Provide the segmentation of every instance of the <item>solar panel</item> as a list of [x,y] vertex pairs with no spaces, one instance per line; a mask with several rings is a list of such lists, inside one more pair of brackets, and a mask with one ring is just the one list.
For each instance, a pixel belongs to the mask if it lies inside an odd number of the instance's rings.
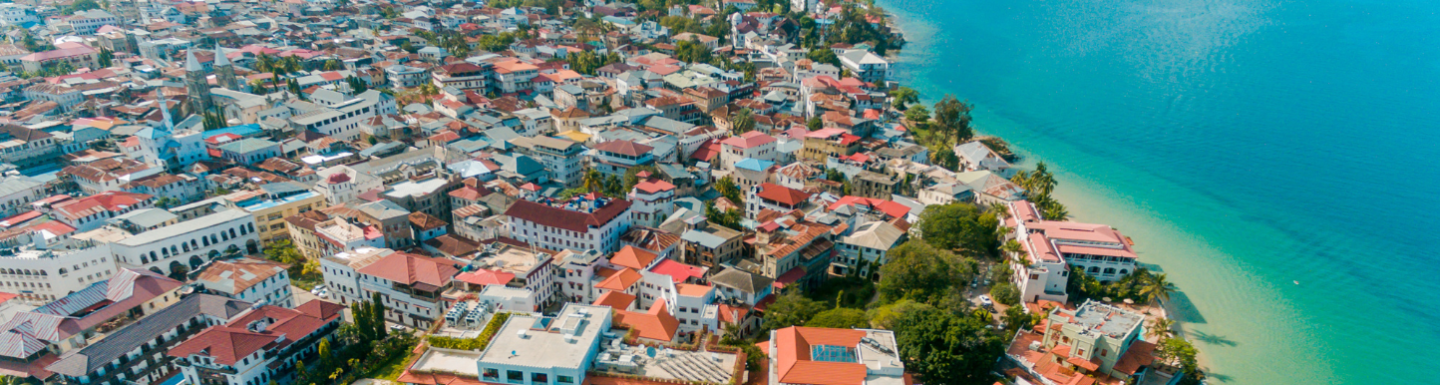
[[856,362],[856,356],[853,348],[841,346],[827,345],[815,345],[811,347],[811,361],[834,362],[841,362],[852,363]]

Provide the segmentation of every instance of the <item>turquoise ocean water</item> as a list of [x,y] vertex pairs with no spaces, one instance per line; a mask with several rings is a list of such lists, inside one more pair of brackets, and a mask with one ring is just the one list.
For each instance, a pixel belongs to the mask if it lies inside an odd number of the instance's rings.
[[1164,270],[1182,289],[1176,304],[1184,328],[1201,349],[1215,384],[1440,384],[1430,353],[1440,340],[1440,132],[1440,1],[1390,0],[880,0],[880,4],[897,15],[909,41],[895,75],[934,101],[947,92],[975,103],[979,131],[1009,139],[1030,162],[1047,160],[1063,182],[1058,192],[1077,219],[1112,224],[1134,238],[1143,261]]

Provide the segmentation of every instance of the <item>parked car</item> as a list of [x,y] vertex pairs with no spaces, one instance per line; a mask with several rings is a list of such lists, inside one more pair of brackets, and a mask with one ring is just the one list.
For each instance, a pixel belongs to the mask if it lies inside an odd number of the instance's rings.
[[979,302],[982,306],[987,308],[993,306],[993,302],[987,294],[983,294],[978,297]]

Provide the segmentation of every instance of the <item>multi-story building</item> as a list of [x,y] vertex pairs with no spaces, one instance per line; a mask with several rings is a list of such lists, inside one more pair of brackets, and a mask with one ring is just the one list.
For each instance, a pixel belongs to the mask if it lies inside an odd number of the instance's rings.
[[188,295],[174,304],[159,310],[123,327],[91,344],[66,353],[44,368],[55,373],[64,383],[81,384],[141,383],[157,383],[180,371],[173,362],[174,358],[166,354],[169,349],[191,338],[209,326],[226,322],[251,307],[250,303],[220,296],[204,294]]
[[850,49],[837,54],[842,66],[849,70],[854,76],[865,82],[877,82],[892,78],[893,74],[890,72],[889,61],[882,57],[868,50],[860,49]]
[[852,135],[842,129],[836,128],[823,128],[806,134],[803,148],[801,152],[801,158],[823,163],[829,158],[846,157],[852,155],[860,150],[859,136]]
[[250,258],[238,258],[229,260],[217,260],[206,266],[193,280],[208,293],[247,302],[273,305],[292,309],[295,305],[286,266],[275,262]]
[[649,179],[636,184],[629,193],[628,200],[632,202],[632,219],[635,225],[651,227],[657,227],[667,219],[675,210],[674,202],[676,190],[676,186],[659,179]]
[[495,85],[491,88],[498,88],[502,94],[509,94],[534,89],[533,80],[537,75],[540,67],[517,60],[502,60],[493,64],[495,79]]
[[340,165],[317,170],[318,178],[313,188],[324,195],[328,205],[336,205],[359,202],[358,197],[361,193],[373,190],[380,189],[384,187],[379,178],[364,173],[360,173],[349,167]]
[[112,254],[122,267],[133,267],[147,269],[164,274],[193,271],[204,264],[224,256],[260,252],[257,228],[254,218],[250,213],[235,209],[224,209],[185,221],[151,230],[133,234],[114,227],[105,227],[88,233],[75,235],[79,238],[110,242]]
[[37,22],[38,20],[32,7],[28,5],[13,3],[6,3],[0,6],[0,25],[9,26],[19,26],[24,27],[31,23]]
[[97,194],[76,199],[70,199],[44,205],[40,209],[42,213],[50,214],[52,218],[64,223],[82,232],[95,229],[107,223],[110,219],[136,210],[153,207],[156,200],[153,196],[119,191],[105,191]]
[[362,248],[352,252],[343,252],[321,259],[322,269],[326,284],[345,304],[361,301],[370,301],[375,293],[379,293],[382,301],[388,310],[386,317],[388,321],[421,329],[426,329],[443,316],[448,307],[441,294],[451,288],[455,275],[459,273],[456,262],[441,258],[434,258],[376,248]]
[[375,90],[369,90],[353,98],[345,99],[337,103],[325,105],[311,105],[309,109],[296,113],[289,118],[291,128],[296,131],[314,131],[342,141],[350,141],[358,139],[361,133],[360,127],[362,123],[378,115],[394,114],[398,112],[395,98]]
[[483,89],[487,87],[487,79],[493,75],[488,62],[484,66],[466,62],[438,66],[431,72],[432,82],[437,88],[453,87],[460,90]]
[[539,247],[552,250],[596,250],[602,253],[609,253],[620,249],[620,236],[631,228],[631,202],[621,199],[611,199],[592,194],[551,205],[523,200],[515,202],[504,214],[511,218],[508,226],[512,237]]
[[509,239],[493,239],[485,241],[479,254],[471,265],[481,270],[498,273],[497,275],[514,277],[509,281],[502,284],[515,288],[524,289],[530,293],[525,297],[533,299],[534,308],[513,309],[523,311],[540,311],[543,307],[561,302],[563,298],[561,285],[562,275],[558,272],[555,261],[556,251],[534,248],[521,242]]
[[1061,221],[1042,220],[1031,202],[1021,200],[1008,203],[1012,217],[1015,221],[1015,232],[1011,235],[1025,247],[1020,254],[1015,256],[1015,275],[1010,279],[1018,286],[1023,301],[1032,302],[1039,300],[1065,301],[1067,297],[1066,289],[1072,266],[1103,282],[1114,281],[1134,272],[1137,266],[1137,257],[1131,248],[1128,239],[1109,226]]
[[744,201],[746,208],[746,217],[754,219],[762,210],[770,210],[782,213],[787,213],[804,207],[809,201],[813,194],[800,190],[792,189],[772,183],[762,183],[752,188],[747,190],[747,195]]
[[262,245],[268,245],[277,239],[285,239],[289,236],[284,218],[324,207],[325,196],[295,183],[272,183],[262,186],[262,191],[238,192],[226,197],[237,207],[251,214],[255,225],[259,230],[259,240]]
[[356,209],[361,213],[357,216],[361,221],[379,228],[384,236],[387,248],[406,248],[416,245],[415,237],[408,218],[410,212],[403,207],[389,200],[381,200],[357,205]]
[[100,9],[92,9],[84,11],[77,11],[71,16],[65,18],[65,22],[69,24],[75,32],[80,35],[93,35],[101,27],[107,25],[116,25],[117,19],[114,15]]
[[70,111],[76,105],[85,100],[84,89],[67,84],[55,84],[42,82],[24,88],[23,94],[26,99],[37,102],[42,102],[46,101],[56,103],[61,111]]
[[583,164],[583,154],[586,149],[583,145],[566,139],[544,136],[520,137],[510,140],[517,152],[527,155],[543,164],[549,173],[549,179],[570,186],[578,185],[585,171]]
[[743,233],[728,227],[712,224],[704,217],[698,215],[685,220],[684,230],[681,234],[681,239],[684,243],[681,250],[681,260],[687,263],[703,266],[714,269],[724,264],[731,264],[739,260],[743,255],[744,246],[743,241]]
[[45,197],[46,184],[39,180],[21,175],[0,176],[0,217],[5,218],[31,210],[31,203]]
[[597,251],[578,252],[571,250],[564,250],[557,254],[554,259],[561,282],[561,293],[565,301],[576,303],[590,303],[595,301],[600,294],[595,287],[601,277],[596,275],[601,267],[608,264],[602,254]]
[[33,53],[20,58],[24,71],[37,72],[49,66],[64,62],[69,64],[74,68],[94,68],[98,66],[98,51],[85,44],[70,42],[55,44],[57,49]]
[[108,279],[118,268],[112,256],[108,244],[73,239],[74,229],[58,221],[52,221],[29,226],[19,231],[7,231],[8,238],[0,240],[0,278],[0,291],[17,294],[19,300],[31,303],[43,303],[56,300],[96,282]]
[[605,306],[566,303],[552,323],[541,323],[541,316],[523,315],[510,316],[478,358],[479,380],[488,383],[504,383],[522,385],[576,385],[585,383],[587,373],[595,364],[600,349],[601,335],[612,328],[612,308]]
[[403,207],[411,213],[424,213],[448,222],[452,214],[447,193],[458,185],[454,181],[441,177],[432,177],[421,180],[410,180],[390,185],[389,189],[382,193],[383,198]]
[[1081,380],[1102,377],[1137,383],[1175,383],[1166,379],[1179,379],[1179,375],[1163,374],[1158,381],[1142,381],[1151,374],[1150,365],[1157,361],[1154,356],[1155,344],[1142,340],[1144,316],[1130,310],[1092,300],[1089,300],[1072,310],[1057,308],[1049,313],[1044,330],[1018,335],[1007,356],[1029,374],[1048,383],[1075,383]]
[[343,306],[319,300],[312,300],[293,309],[267,305],[251,308],[224,324],[212,326],[169,350],[167,354],[174,359],[189,384],[244,385],[265,384],[271,382],[288,383],[294,379],[298,358],[313,356],[321,339],[330,340],[342,324]]
[[220,157],[238,164],[249,165],[254,165],[271,158],[281,156],[282,152],[278,143],[264,139],[252,138],[245,138],[219,146]]
[[607,175],[623,176],[631,168],[643,165],[653,165],[655,161],[653,152],[655,148],[629,140],[611,140],[592,146],[591,163],[596,170]]
[[386,76],[389,81],[392,88],[407,88],[419,86],[428,82],[432,81],[429,71],[425,69],[401,64],[396,64],[385,68]]
[[831,261],[831,274],[840,275],[847,275],[852,274],[878,281],[880,268],[887,262],[886,255],[890,249],[897,247],[907,239],[905,231],[888,222],[878,221],[873,221],[856,226],[851,234],[842,238],[838,245],[839,255]]
[[720,155],[721,165],[726,169],[733,169],[736,163],[748,158],[769,161],[773,161],[779,153],[776,149],[776,139],[768,135],[757,131],[750,131],[739,136],[727,138],[721,142],[721,151]]
[[93,283],[78,291],[34,309],[15,313],[0,326],[0,333],[12,337],[0,341],[0,367],[17,368],[6,374],[41,381],[49,379],[54,373],[44,369],[46,363],[112,335],[119,329],[181,300],[178,291],[183,283],[146,270],[120,269],[115,275],[106,280]]
[[757,227],[753,246],[755,250],[753,261],[759,268],[761,274],[775,279],[778,285],[808,287],[815,285],[826,279],[833,249],[832,227],[812,222],[803,222],[801,218],[790,216],[785,220],[771,220]]
[[0,125],[0,162],[13,164],[23,169],[46,164],[57,160],[60,155],[58,143],[52,135],[44,131],[11,124]]
[[770,359],[769,372],[770,383],[778,385],[801,384],[843,384],[866,385],[896,384],[909,382],[893,331],[872,329],[840,329],[793,326],[771,331],[769,341],[762,349]]

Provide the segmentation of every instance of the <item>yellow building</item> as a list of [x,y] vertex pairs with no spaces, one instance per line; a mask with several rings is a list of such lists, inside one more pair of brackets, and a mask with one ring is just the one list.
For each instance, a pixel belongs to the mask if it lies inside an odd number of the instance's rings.
[[274,183],[262,186],[261,190],[232,193],[226,197],[231,203],[253,215],[261,244],[267,246],[278,239],[291,239],[285,218],[326,207],[324,195],[292,183]]

